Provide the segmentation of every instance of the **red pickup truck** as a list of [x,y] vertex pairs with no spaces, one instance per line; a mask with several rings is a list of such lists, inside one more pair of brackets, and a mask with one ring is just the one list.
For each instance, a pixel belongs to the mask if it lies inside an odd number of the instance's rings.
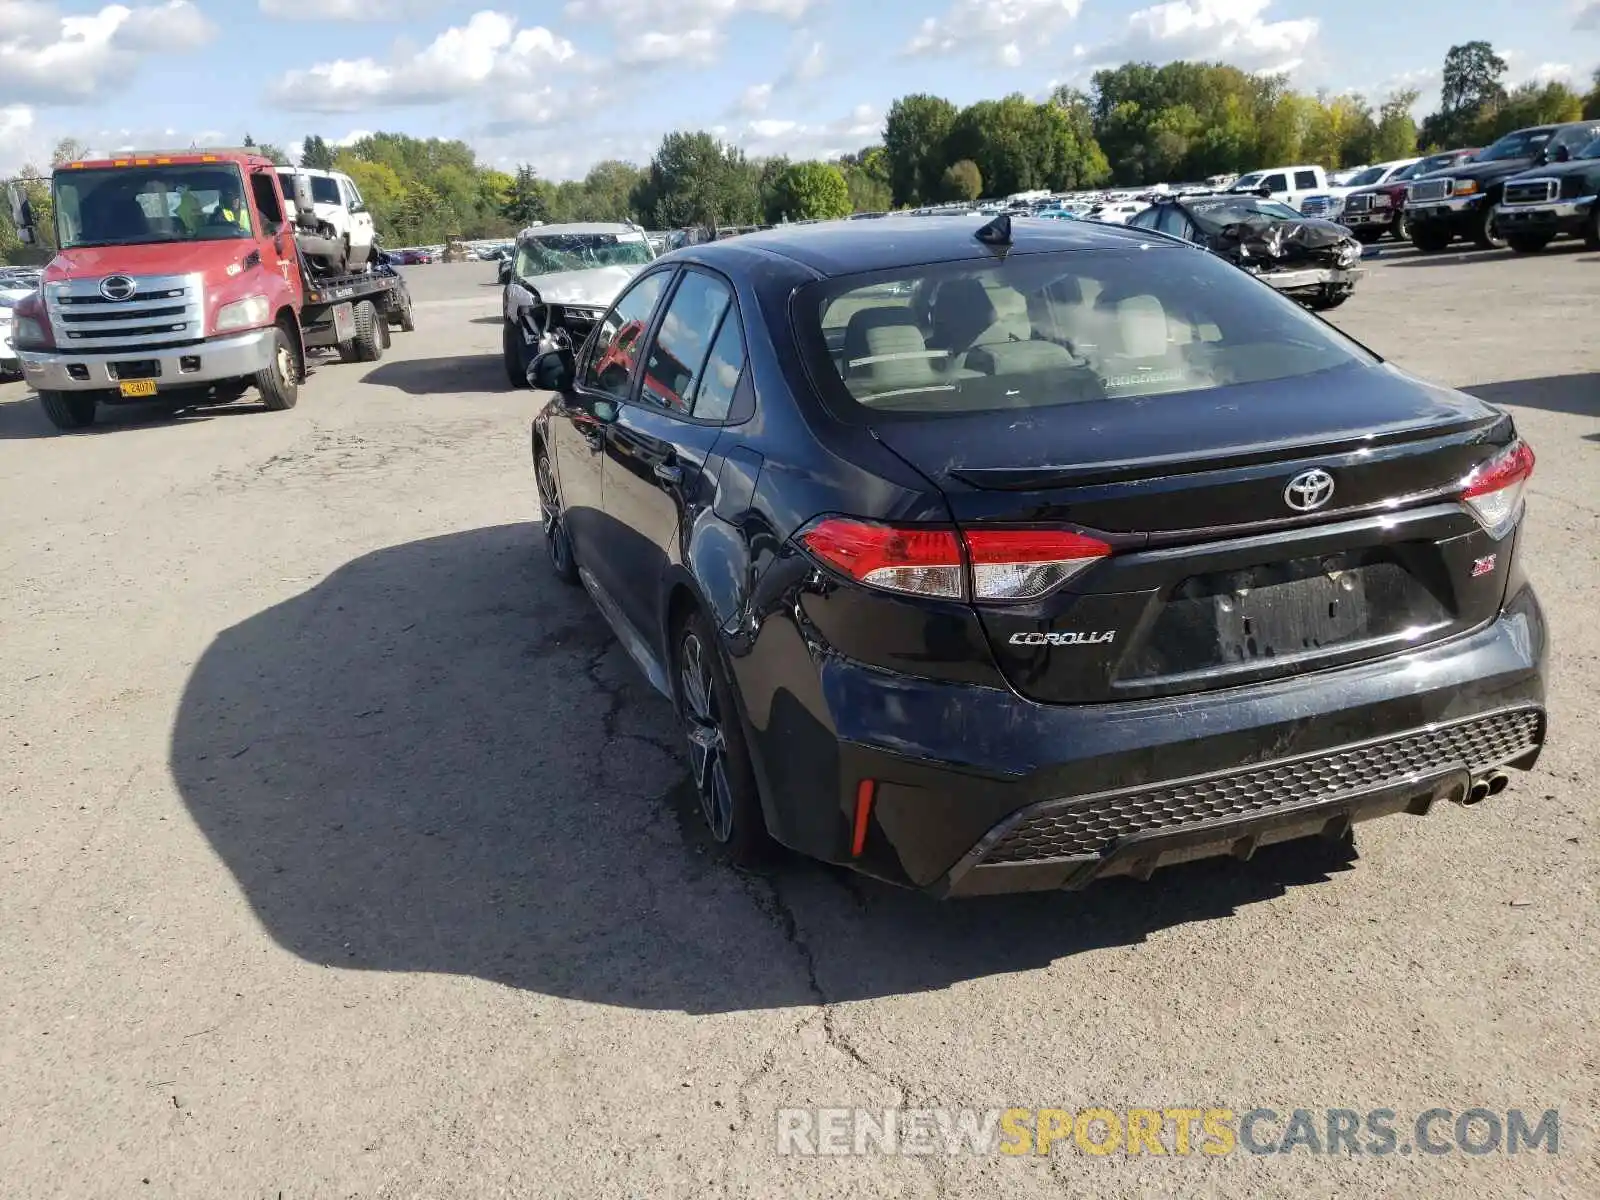
[[[64,164],[52,176],[57,252],[45,268],[39,291],[15,307],[12,339],[24,372],[50,420],[62,430],[90,425],[100,404],[170,399],[175,407],[234,401],[253,385],[270,411],[293,408],[312,348],[335,347],[345,361],[376,361],[389,343],[389,328],[413,329],[411,301],[403,278],[384,266],[333,278],[316,275],[301,247],[319,233],[291,224],[274,163],[246,149],[140,153]],[[13,215],[25,242],[38,243],[31,212],[19,189],[12,188]],[[296,175],[296,213],[314,214],[307,181]]]

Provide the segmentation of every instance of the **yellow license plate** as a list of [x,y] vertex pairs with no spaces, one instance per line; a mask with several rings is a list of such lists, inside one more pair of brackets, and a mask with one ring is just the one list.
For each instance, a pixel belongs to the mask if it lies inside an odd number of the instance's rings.
[[121,380],[119,386],[120,395],[127,398],[152,396],[157,393],[157,384],[155,379]]

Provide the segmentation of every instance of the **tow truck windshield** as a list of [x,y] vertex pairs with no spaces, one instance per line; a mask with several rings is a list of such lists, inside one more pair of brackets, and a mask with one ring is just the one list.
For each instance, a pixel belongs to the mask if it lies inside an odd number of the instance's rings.
[[226,163],[103,169],[62,169],[54,174],[55,217],[60,248],[185,241],[245,239],[253,236],[252,221],[237,168]]

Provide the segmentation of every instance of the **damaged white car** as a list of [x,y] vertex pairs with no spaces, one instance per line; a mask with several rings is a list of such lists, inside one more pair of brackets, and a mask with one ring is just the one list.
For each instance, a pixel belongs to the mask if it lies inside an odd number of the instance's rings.
[[533,226],[520,233],[508,268],[505,272],[503,350],[507,377],[513,387],[527,387],[526,367],[537,352],[541,337],[563,329],[574,346],[580,345],[626,284],[656,257],[644,230],[630,223],[574,223]]

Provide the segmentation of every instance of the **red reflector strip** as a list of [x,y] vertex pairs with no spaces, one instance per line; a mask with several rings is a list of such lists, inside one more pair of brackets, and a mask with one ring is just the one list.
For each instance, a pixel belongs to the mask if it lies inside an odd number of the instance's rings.
[[864,850],[871,810],[875,796],[876,781],[869,779],[859,781],[857,790],[853,830],[852,857],[860,857]]
[[969,528],[963,532],[973,563],[1018,563],[1057,562],[1108,556],[1112,547],[1098,539],[1070,531],[1038,530],[986,530]]

